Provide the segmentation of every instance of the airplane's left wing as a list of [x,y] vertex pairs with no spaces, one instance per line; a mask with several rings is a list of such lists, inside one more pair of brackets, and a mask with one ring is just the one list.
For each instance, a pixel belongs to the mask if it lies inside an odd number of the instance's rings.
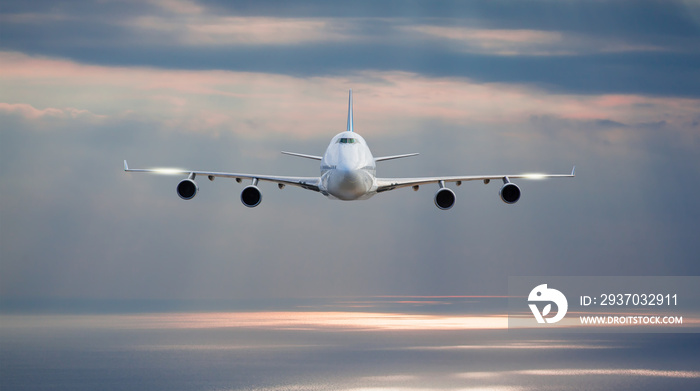
[[404,178],[377,178],[377,192],[393,190],[398,188],[436,183],[458,182],[460,184],[462,182],[479,180],[486,181],[502,179],[502,180],[523,178],[528,179],[545,179],[550,178],[575,177],[575,166],[570,174],[539,174],[535,173],[529,174],[499,175],[456,176],[432,177]]
[[405,187],[412,187],[417,191],[419,186],[434,183],[439,185],[439,189],[435,196],[435,204],[441,209],[450,209],[455,202],[455,196],[451,189],[445,187],[445,183],[454,182],[459,186],[463,182],[480,180],[487,184],[492,180],[503,180],[503,186],[500,192],[503,201],[510,204],[517,202],[519,200],[521,192],[517,185],[511,183],[510,179],[541,179],[571,177],[575,177],[575,165],[570,174],[534,174],[496,175],[456,176],[432,177],[406,178],[376,178],[377,187],[375,192],[379,193]]

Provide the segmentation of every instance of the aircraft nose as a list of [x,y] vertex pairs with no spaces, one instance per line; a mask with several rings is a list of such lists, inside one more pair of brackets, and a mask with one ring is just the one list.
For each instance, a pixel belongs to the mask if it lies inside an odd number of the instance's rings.
[[339,183],[346,185],[354,184],[361,180],[361,173],[355,170],[348,168],[343,168],[339,167],[337,170],[339,175]]
[[365,175],[362,171],[337,168],[332,174],[329,179],[329,193],[340,199],[347,200],[356,199],[366,194],[369,188],[369,183]]
[[345,174],[349,174],[355,172],[359,169],[360,169],[360,164],[356,162],[344,162],[337,165],[337,170]]

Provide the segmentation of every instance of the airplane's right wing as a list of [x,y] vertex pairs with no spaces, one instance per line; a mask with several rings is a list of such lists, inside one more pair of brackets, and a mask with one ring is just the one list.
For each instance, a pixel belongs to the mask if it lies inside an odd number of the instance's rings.
[[186,200],[192,199],[198,191],[198,187],[194,180],[196,176],[206,176],[211,182],[217,177],[221,177],[235,179],[238,183],[243,179],[248,179],[252,180],[252,185],[246,187],[241,194],[241,199],[244,205],[251,207],[257,206],[261,202],[262,195],[257,186],[258,181],[276,182],[281,189],[286,185],[294,186],[314,191],[319,192],[320,177],[297,177],[283,176],[261,175],[241,173],[233,173],[174,169],[167,168],[149,169],[133,169],[129,168],[126,159],[124,162],[124,171],[129,172],[136,172],[162,174],[169,175],[186,175],[187,179],[182,180],[177,187],[177,194],[182,198]]
[[310,190],[319,191],[318,186],[320,179],[319,177],[299,177],[283,176],[261,175],[241,173],[234,173],[188,170],[163,168],[155,169],[133,169],[129,168],[125,159],[124,164],[124,171],[129,172],[139,172],[172,175],[207,176],[210,181],[217,177],[221,177],[235,179],[239,181],[242,179],[247,179],[271,182],[285,185],[289,185],[304,188]]

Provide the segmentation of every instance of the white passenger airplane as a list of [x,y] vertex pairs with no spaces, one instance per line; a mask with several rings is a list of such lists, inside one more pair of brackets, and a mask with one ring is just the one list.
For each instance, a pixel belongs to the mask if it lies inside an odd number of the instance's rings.
[[501,179],[504,183],[499,192],[501,199],[508,204],[513,204],[520,199],[521,191],[510,179],[519,178],[539,179],[557,177],[575,177],[575,166],[570,174],[559,174],[555,175],[541,174],[455,176],[404,178],[376,178],[376,162],[418,155],[414,153],[374,158],[364,139],[353,130],[353,109],[352,90],[350,89],[347,125],[347,130],[333,137],[323,156],[319,156],[288,152],[281,153],[321,161],[321,175],[317,177],[295,177],[171,169],[130,169],[124,160],[124,170],[128,172],[141,172],[189,175],[177,185],[176,192],[184,201],[194,198],[199,189],[194,177],[198,175],[207,176],[211,182],[217,177],[233,178],[239,183],[244,179],[251,179],[253,183],[242,190],[241,201],[247,207],[256,207],[261,203],[262,194],[257,186],[259,181],[276,182],[281,190],[287,185],[295,186],[321,193],[329,198],[349,201],[368,199],[375,194],[404,187],[411,187],[417,191],[421,185],[436,183],[439,187],[434,197],[435,205],[442,210],[447,210],[453,207],[456,198],[454,192],[444,185],[448,182],[455,182],[458,187],[465,181],[481,180],[486,185],[492,180]]

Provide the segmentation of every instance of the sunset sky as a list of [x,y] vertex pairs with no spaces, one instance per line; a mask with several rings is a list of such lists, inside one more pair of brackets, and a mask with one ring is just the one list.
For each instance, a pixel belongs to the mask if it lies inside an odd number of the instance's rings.
[[[700,275],[698,231],[700,180],[700,4],[696,1],[353,1],[340,5],[326,1],[264,2],[152,0],[91,2],[77,1],[2,2],[0,21],[0,299],[172,300],[331,297],[377,295],[504,295],[508,277],[515,275]],[[220,177],[214,183],[199,179],[200,193],[191,201],[181,201],[174,192],[179,177],[123,173],[122,160],[137,168],[164,167],[301,176],[318,176],[317,162],[280,155],[280,150],[320,155],[333,135],[345,129],[347,91],[354,91],[355,128],[367,141],[375,156],[420,152],[419,157],[380,163],[376,174],[386,177],[542,172],[567,173],[576,165],[577,178],[518,182],[524,194],[515,206],[500,202],[497,184],[466,183],[455,190],[457,201],[452,211],[439,211],[432,202],[436,187],[390,191],[363,202],[330,201],[314,192],[262,183],[263,200],[259,208],[247,209],[238,200],[244,185]]]
[[[700,3],[696,0],[410,0],[398,1],[41,0],[0,2],[0,389],[235,391],[360,390],[698,390],[700,337],[696,277],[658,277],[700,275],[700,239]],[[333,135],[345,130],[349,89],[354,95],[354,127],[377,156],[420,152],[417,157],[377,163],[378,177],[539,173],[568,174],[576,165],[576,178],[516,181],[523,193],[517,205],[505,205],[499,198],[500,181],[451,184],[457,198],[453,209],[442,212],[432,203],[437,185],[388,191],[363,202],[334,201],[308,190],[260,182],[263,203],[251,210],[240,203],[240,193],[249,181],[197,178],[201,192],[191,201],[182,201],[174,191],[182,176],[124,173],[123,160],[134,168],[166,168],[298,176],[319,176],[319,162],[280,154],[281,150],[321,156]],[[592,287],[630,287],[631,282],[674,298],[674,307],[613,307],[603,314],[683,316],[683,323],[661,326],[582,325],[580,317],[594,311],[572,297],[554,305],[570,314],[559,324],[536,325],[524,302],[530,287],[548,282],[568,295],[593,295]],[[542,302],[543,317],[553,306]]]

